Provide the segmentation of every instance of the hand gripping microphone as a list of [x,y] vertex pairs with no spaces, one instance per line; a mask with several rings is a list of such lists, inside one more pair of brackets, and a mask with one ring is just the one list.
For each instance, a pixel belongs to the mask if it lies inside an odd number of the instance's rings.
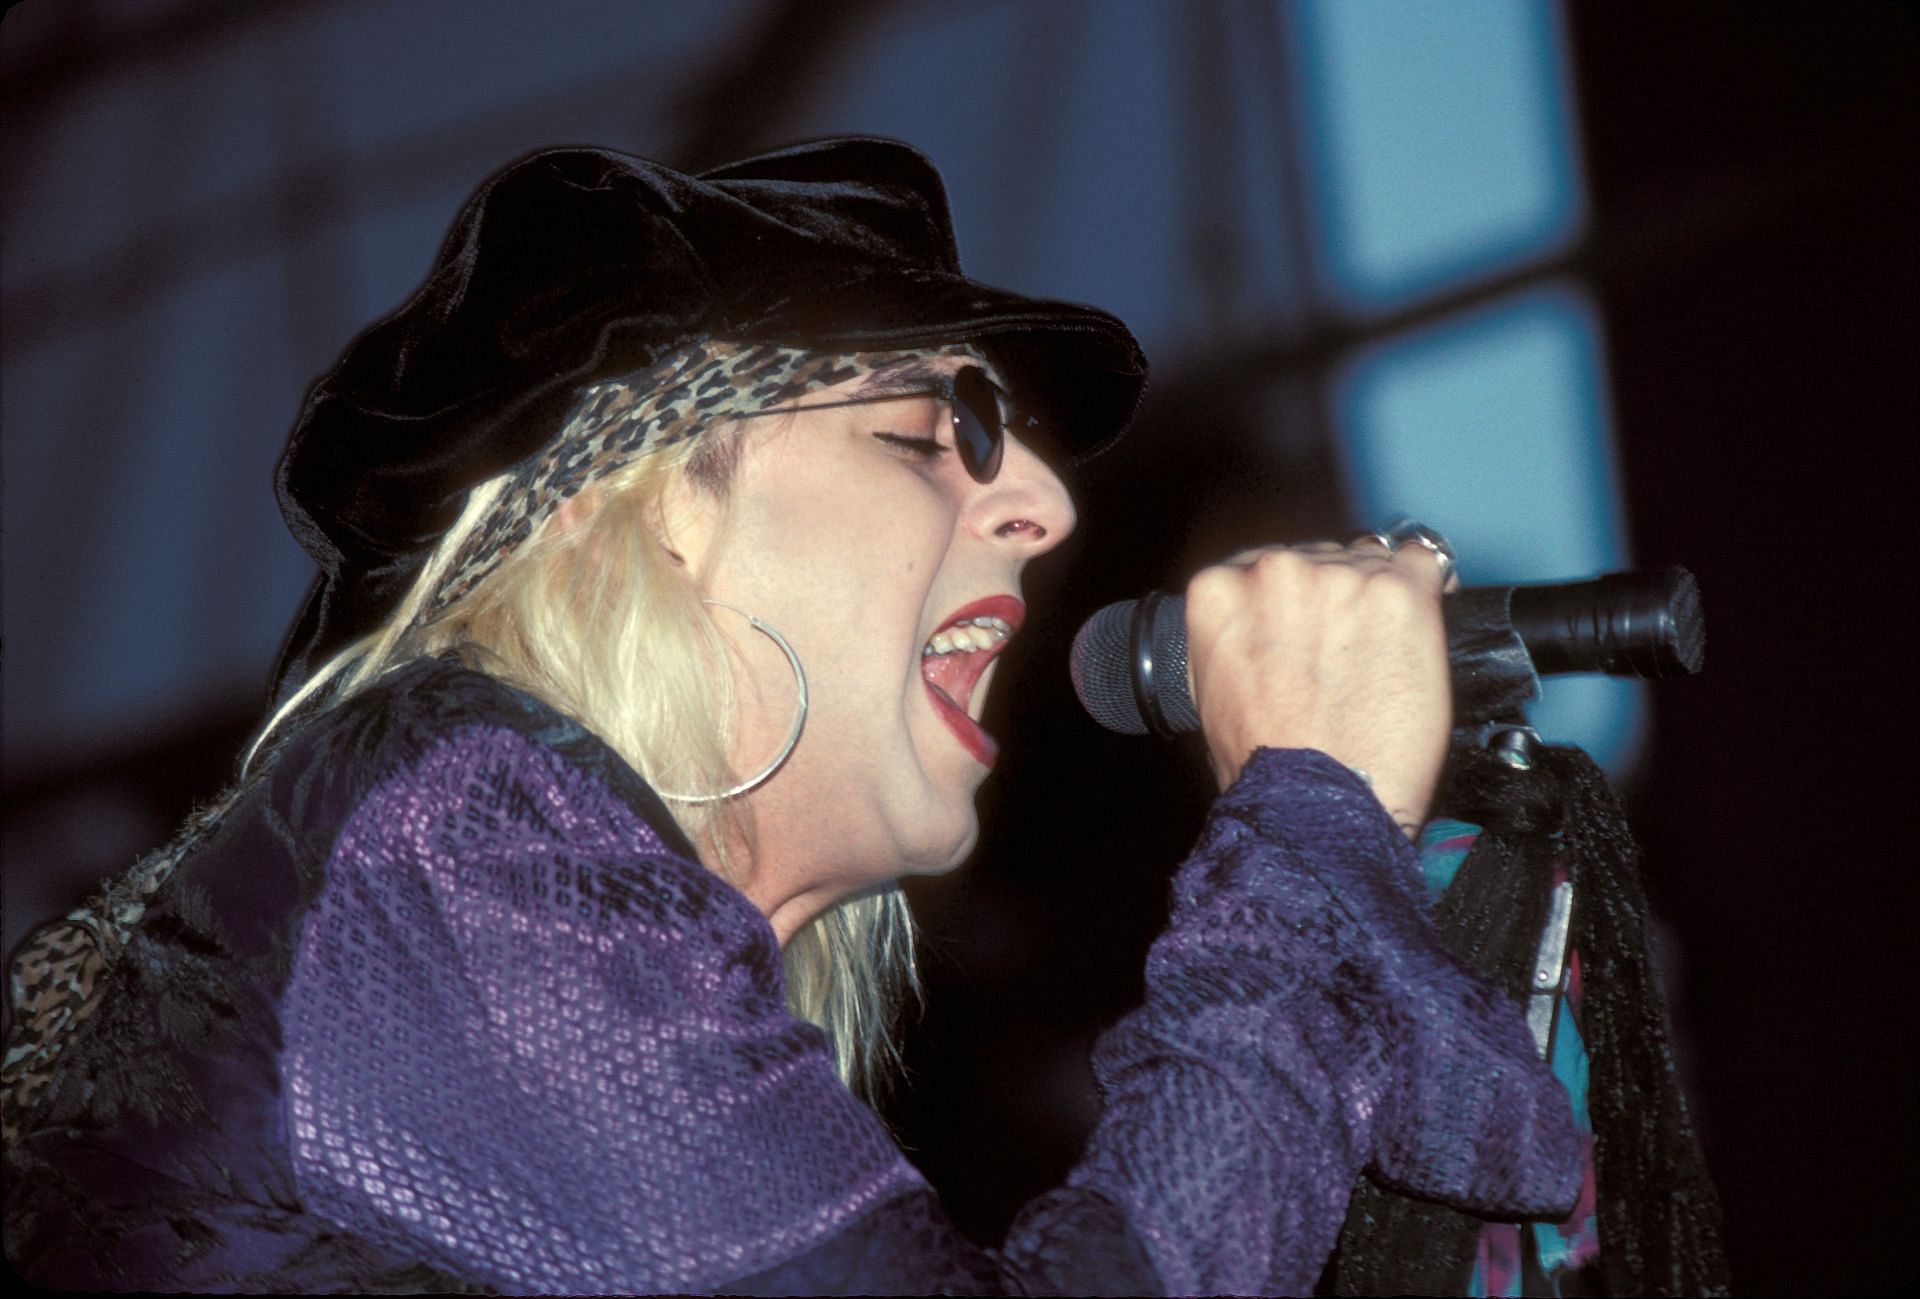
[[[1589,673],[1656,678],[1698,673],[1704,662],[1704,624],[1697,583],[1689,570],[1676,566],[1661,572],[1625,572],[1562,585],[1466,587],[1443,599],[1456,726],[1471,726],[1505,717],[1539,696],[1539,675]],[[1183,597],[1155,591],[1138,600],[1121,601],[1097,611],[1080,629],[1071,648],[1070,670],[1080,702],[1098,723],[1120,733],[1170,736],[1199,729],[1200,721],[1189,689]]]

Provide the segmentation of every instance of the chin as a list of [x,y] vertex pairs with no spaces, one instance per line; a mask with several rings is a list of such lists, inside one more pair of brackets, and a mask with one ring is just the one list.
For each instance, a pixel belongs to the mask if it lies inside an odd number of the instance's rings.
[[943,808],[936,819],[932,814],[912,829],[919,832],[909,838],[901,856],[901,874],[929,876],[949,873],[964,864],[978,842],[979,834],[978,816],[970,798],[958,814]]
[[894,798],[886,818],[894,832],[902,875],[934,875],[947,873],[965,863],[978,841],[980,829],[976,797],[990,772],[955,742],[943,726],[912,732],[913,757],[909,760],[917,769],[910,781],[894,786]]

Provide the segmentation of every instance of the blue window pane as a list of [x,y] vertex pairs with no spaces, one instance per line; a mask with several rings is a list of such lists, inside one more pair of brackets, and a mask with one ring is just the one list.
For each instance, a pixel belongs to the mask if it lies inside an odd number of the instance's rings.
[[[1333,379],[1332,405],[1339,423],[1350,486],[1360,518],[1376,523],[1395,513],[1412,514],[1442,531],[1456,545],[1466,583],[1491,584],[1580,579],[1626,566],[1626,545],[1618,508],[1597,326],[1585,298],[1565,288],[1548,287],[1361,350]],[[1550,678],[1532,717],[1545,739],[1581,745],[1617,774],[1630,761],[1643,721],[1643,688],[1639,683],[1591,678]]]
[[1325,288],[1338,304],[1362,312],[1384,308],[1556,251],[1577,233],[1582,217],[1556,6],[1536,0],[1450,0],[1447,4],[1386,0],[1300,0],[1292,6],[1304,124]]

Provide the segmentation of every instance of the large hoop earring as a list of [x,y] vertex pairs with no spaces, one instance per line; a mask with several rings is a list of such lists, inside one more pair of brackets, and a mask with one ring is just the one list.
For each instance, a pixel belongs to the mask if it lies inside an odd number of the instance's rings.
[[681,803],[702,804],[723,801],[747,793],[770,779],[785,763],[796,746],[804,727],[809,705],[808,687],[802,663],[788,641],[774,628],[737,606],[717,600],[703,599],[702,604],[725,609],[745,617],[754,629],[771,639],[785,656],[795,677],[797,700],[796,714],[783,746],[770,764],[753,777],[729,789],[713,794],[689,795],[655,791],[660,798]]

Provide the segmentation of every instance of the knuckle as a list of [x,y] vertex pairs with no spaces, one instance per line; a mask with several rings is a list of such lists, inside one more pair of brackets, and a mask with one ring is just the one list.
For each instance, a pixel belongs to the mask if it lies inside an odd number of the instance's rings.
[[1188,582],[1184,593],[1187,619],[1190,631],[1210,628],[1222,621],[1229,611],[1242,602],[1238,592],[1241,585],[1239,570],[1225,566],[1213,566],[1196,573]]
[[1315,580],[1330,598],[1344,602],[1362,598],[1369,589],[1374,575],[1368,568],[1353,563],[1331,562],[1316,566]]
[[1443,562],[1439,553],[1426,545],[1415,543],[1402,546],[1394,555],[1396,568],[1425,577],[1436,576],[1442,571]]
[[1251,579],[1262,592],[1295,583],[1300,573],[1311,565],[1311,561],[1291,549],[1275,547],[1263,550],[1253,558],[1247,571]]
[[1227,599],[1231,590],[1237,584],[1233,569],[1224,566],[1216,565],[1201,570],[1189,579],[1185,591],[1185,599],[1190,612],[1197,608],[1208,609]]
[[1367,575],[1366,598],[1378,608],[1398,612],[1409,611],[1418,606],[1426,594],[1398,568],[1389,567]]

